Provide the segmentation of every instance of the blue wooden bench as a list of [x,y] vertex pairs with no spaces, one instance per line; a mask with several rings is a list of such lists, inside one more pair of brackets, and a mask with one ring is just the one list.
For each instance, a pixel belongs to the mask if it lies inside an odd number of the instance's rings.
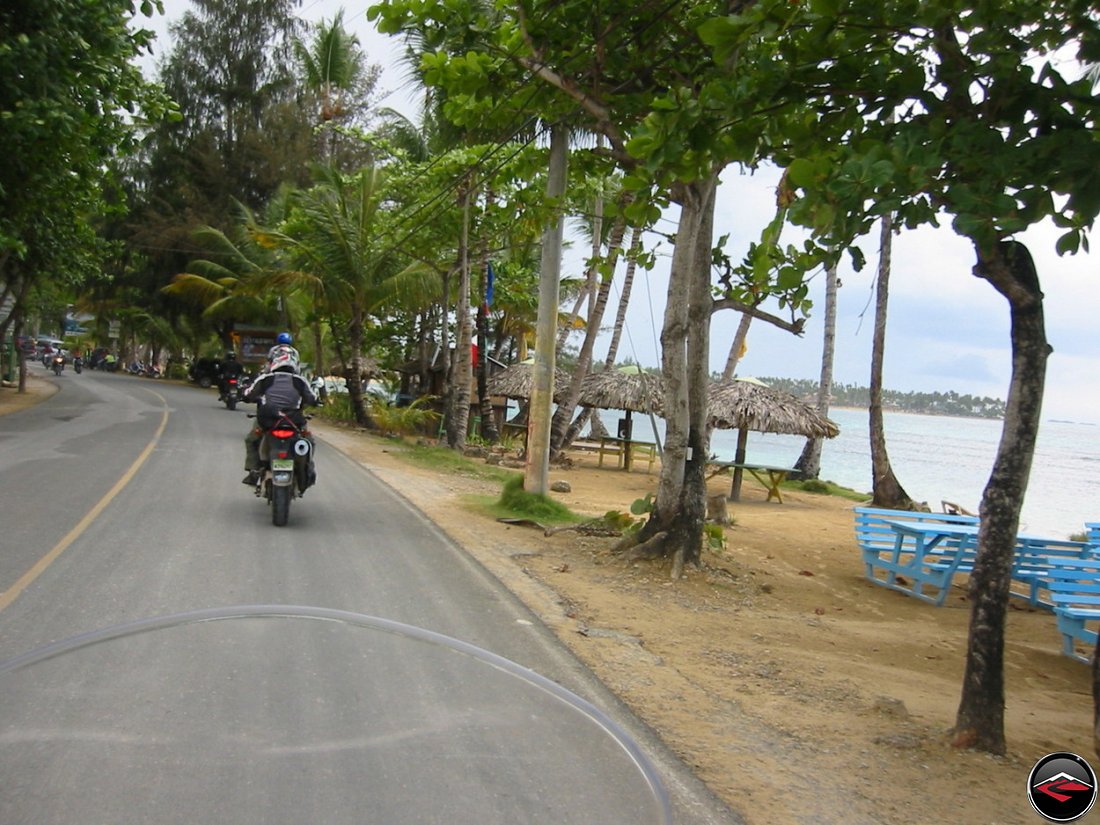
[[1013,582],[1022,585],[1024,593],[1012,592],[1026,599],[1030,606],[1052,608],[1053,602],[1049,596],[1052,571],[1058,571],[1078,560],[1097,559],[1096,549],[1084,542],[1045,538],[1030,537],[1025,535],[1018,538],[1011,575]]
[[1100,522],[1094,523],[1086,523],[1085,525],[1087,534],[1086,541],[1095,548],[1096,552],[1100,553]]
[[917,525],[945,525],[953,527],[976,528],[980,520],[976,516],[956,514],[916,512],[861,506],[854,509],[856,539],[861,551],[866,578],[873,583],[896,590],[937,605],[943,604],[954,576],[961,566],[972,565],[976,541],[948,537],[938,542],[930,552],[918,558],[917,540],[911,536],[900,534],[890,522],[911,522]]
[[[1063,637],[1063,654],[1086,663],[1090,662],[1096,646],[1100,624],[1100,559],[1072,561],[1068,566],[1051,569],[1048,573],[1049,597],[1053,604],[1057,626]],[[1084,647],[1088,653],[1079,653],[1078,646]]]

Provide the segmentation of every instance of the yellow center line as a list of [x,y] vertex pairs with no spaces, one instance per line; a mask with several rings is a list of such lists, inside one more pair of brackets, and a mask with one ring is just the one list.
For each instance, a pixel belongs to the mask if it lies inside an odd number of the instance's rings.
[[42,557],[7,590],[0,594],[0,611],[4,610],[52,564],[88,527],[123,489],[135,475],[156,446],[167,424],[169,416],[166,399],[158,393],[147,389],[164,404],[161,421],[152,439],[129,468],[112,487],[68,533],[47,553]]

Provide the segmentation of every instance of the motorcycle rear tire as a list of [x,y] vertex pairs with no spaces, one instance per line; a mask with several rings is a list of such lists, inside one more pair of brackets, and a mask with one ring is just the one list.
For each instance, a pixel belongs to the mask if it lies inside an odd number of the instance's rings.
[[291,491],[290,486],[272,486],[272,521],[273,525],[278,527],[285,526],[288,520]]
[[229,399],[225,401],[226,406],[228,410],[232,411],[236,409],[236,400]]

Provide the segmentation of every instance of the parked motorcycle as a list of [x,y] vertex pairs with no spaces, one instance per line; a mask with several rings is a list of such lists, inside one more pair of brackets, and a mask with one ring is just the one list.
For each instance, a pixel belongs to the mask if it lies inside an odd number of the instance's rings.
[[261,440],[259,450],[262,467],[260,478],[256,488],[256,495],[264,497],[272,508],[272,523],[276,526],[285,526],[288,520],[290,500],[300,496],[315,483],[316,475],[313,458],[313,443],[306,428],[299,428],[287,414],[281,414],[272,427],[265,430]]
[[50,362],[52,370],[56,376],[61,376],[64,366],[64,358],[61,354],[57,354],[52,357]]

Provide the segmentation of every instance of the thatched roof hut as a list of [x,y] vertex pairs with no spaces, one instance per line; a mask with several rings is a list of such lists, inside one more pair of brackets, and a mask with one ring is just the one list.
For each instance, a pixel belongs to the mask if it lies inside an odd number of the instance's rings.
[[[739,429],[735,457],[736,464],[745,464],[748,431],[769,433],[797,435],[816,438],[833,438],[839,434],[839,428],[834,422],[817,412],[815,408],[791,394],[771,387],[755,380],[716,381],[708,390],[708,414],[711,422],[716,428]],[[734,468],[730,500],[739,500],[742,475],[741,467]]]
[[834,422],[817,412],[815,408],[791,394],[757,382],[734,380],[713,383],[708,390],[708,415],[716,428],[736,429],[779,434],[790,434],[818,438],[833,438],[839,434],[839,428]]
[[[517,363],[509,366],[491,376],[488,381],[487,388],[490,395],[523,400],[529,399],[533,391],[534,383],[534,365],[529,363]],[[561,370],[555,370],[554,377],[554,400],[568,387],[569,375]]]
[[618,370],[606,370],[599,372],[591,373],[582,381],[579,405],[605,409],[618,409],[633,412],[653,413],[658,415],[662,413],[664,401],[664,382],[660,376],[641,372],[625,372]]

